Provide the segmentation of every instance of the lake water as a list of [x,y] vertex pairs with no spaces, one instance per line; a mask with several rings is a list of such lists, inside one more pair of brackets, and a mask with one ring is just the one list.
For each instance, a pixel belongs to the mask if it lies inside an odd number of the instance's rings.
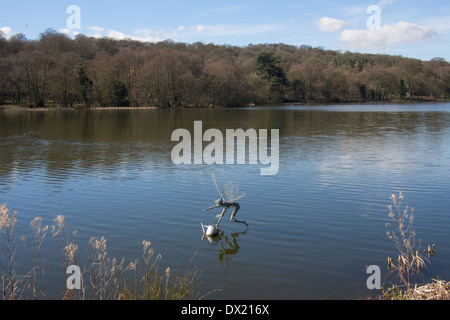
[[[394,243],[385,236],[390,194],[404,191],[404,204],[415,208],[414,227],[423,250],[429,244],[436,244],[436,253],[424,273],[425,280],[434,277],[450,280],[450,103],[432,104],[307,106],[260,107],[236,109],[108,110],[76,111],[0,111],[0,201],[18,212],[18,232],[27,239],[24,245],[17,245],[18,264],[25,272],[33,267],[33,247],[30,220],[41,215],[44,224],[51,225],[57,215],[64,215],[70,229],[77,229],[76,242],[83,254],[91,236],[103,236],[107,239],[108,255],[129,261],[142,256],[142,240],[151,240],[154,251],[162,255],[161,268],[169,266],[183,273],[189,264],[202,269],[200,289],[203,294],[220,288],[206,299],[337,299],[358,298],[372,293],[366,286],[366,265],[380,265],[383,275],[387,271],[386,258],[398,256]],[[215,165],[214,170],[220,187],[232,179],[247,195],[239,201],[241,208],[236,218],[245,220],[250,226],[229,222],[230,210],[220,225],[224,235],[214,243],[202,238],[201,223],[213,224],[220,209],[202,213],[203,208],[211,207],[219,196],[212,179],[212,165],[173,165],[170,152],[177,143],[170,140],[174,129],[185,128],[192,132],[196,120],[203,121],[203,129],[216,128],[225,133],[225,129],[280,129],[279,173],[272,176],[260,176],[260,165]],[[55,240],[48,234],[41,253],[41,261],[46,263],[45,280],[47,298],[59,297],[64,291],[64,272],[61,266],[61,253]],[[1,268],[5,268],[5,257],[1,256]],[[383,278],[382,282],[389,283],[391,278]]]

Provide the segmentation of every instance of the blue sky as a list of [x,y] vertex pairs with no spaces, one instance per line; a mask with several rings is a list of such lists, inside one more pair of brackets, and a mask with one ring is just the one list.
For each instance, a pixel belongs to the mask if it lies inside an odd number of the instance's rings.
[[[2,1],[0,15],[0,30],[8,37],[20,32],[25,34],[28,39],[38,39],[40,33],[50,27],[73,36],[78,33],[98,37],[107,36],[119,39],[128,38],[144,41],[159,41],[167,39],[189,43],[200,41],[205,43],[226,44],[242,46],[261,43],[284,43],[298,46],[304,44],[335,50],[390,54],[429,60],[435,57],[442,57],[450,62],[450,2],[446,0],[407,1],[403,0],[336,1],[266,0],[217,1],[209,0],[176,1],[172,0],[156,1],[129,0],[125,1],[105,0],[28,0]],[[75,28],[66,22],[74,13],[67,13],[67,8],[71,5],[76,5],[80,10],[80,29]],[[375,5],[381,10],[379,24],[375,19],[377,11],[367,11],[370,5]],[[372,22],[370,29],[367,23],[368,19]]]

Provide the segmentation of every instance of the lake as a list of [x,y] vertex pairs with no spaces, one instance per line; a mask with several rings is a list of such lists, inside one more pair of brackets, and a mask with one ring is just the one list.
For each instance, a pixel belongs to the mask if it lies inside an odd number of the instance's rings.
[[[415,208],[414,226],[421,251],[429,244],[436,244],[436,253],[423,273],[424,281],[433,278],[450,279],[450,103],[255,107],[224,109],[210,109],[42,111],[0,110],[0,203],[6,203],[10,209],[18,211],[18,233],[27,239],[24,244],[17,244],[18,264],[22,273],[32,269],[34,248],[30,221],[40,215],[44,224],[52,225],[56,215],[63,215],[70,229],[77,229],[76,242],[80,249],[80,260],[92,236],[107,238],[108,255],[129,261],[142,257],[142,240],[149,240],[156,254],[161,254],[161,270],[168,266],[183,273],[190,264],[202,270],[199,289],[205,294],[215,289],[206,299],[352,299],[374,294],[366,285],[366,266],[379,265],[383,275],[382,282],[388,284],[396,279],[386,278],[388,256],[396,258],[399,252],[386,234],[391,193],[404,192],[404,204]],[[170,157],[176,142],[171,141],[172,132],[180,127],[193,131],[194,121],[202,121],[204,130],[214,127],[225,133],[226,129],[279,129],[279,172],[275,175],[260,175],[261,165],[239,164],[218,165],[194,164],[175,165]],[[230,222],[230,209],[220,225],[223,235],[211,242],[202,238],[201,224],[213,224],[220,209],[205,212],[219,197],[212,178],[213,168],[220,188],[232,180],[247,195],[239,200],[241,209],[235,218],[245,220],[249,226]],[[44,241],[40,258],[45,264],[45,280],[46,298],[50,299],[64,295],[65,278],[61,263],[61,251],[49,232]],[[6,260],[3,255],[0,260],[3,274]]]

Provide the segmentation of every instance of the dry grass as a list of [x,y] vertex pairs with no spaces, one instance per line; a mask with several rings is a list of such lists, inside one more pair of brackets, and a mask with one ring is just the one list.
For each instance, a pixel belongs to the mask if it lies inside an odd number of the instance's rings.
[[[107,249],[107,240],[103,237],[92,237],[87,248],[88,260],[81,273],[81,289],[75,290],[68,290],[60,296],[65,300],[174,300],[201,299],[198,288],[200,272],[199,268],[191,268],[192,259],[187,270],[179,275],[177,271],[173,272],[168,266],[163,273],[158,270],[158,264],[161,259],[161,255],[155,255],[150,242],[145,240],[142,242],[143,252],[141,259],[136,259],[126,264],[124,259],[120,260],[109,257]],[[67,282],[68,277],[66,270],[71,265],[77,265],[78,246],[74,241],[76,230],[71,232],[67,226],[64,216],[60,215],[55,218],[52,226],[43,225],[40,217],[33,219],[31,225],[33,232],[33,243],[35,247],[34,260],[34,265],[26,275],[19,275],[16,256],[17,248],[15,244],[17,240],[26,241],[22,236],[18,239],[16,230],[17,212],[10,212],[6,205],[0,204],[1,213],[0,218],[0,247],[6,259],[6,264],[2,264],[0,283],[2,291],[0,298],[4,300],[38,299],[46,297],[44,282],[44,267],[41,263],[40,251],[49,230],[60,248],[62,256],[62,271]],[[62,278],[61,283],[67,283]]]
[[403,290],[399,287],[395,286],[383,291],[380,297],[381,300],[450,300],[450,282],[448,282],[441,280],[432,279],[432,282],[423,285],[418,287],[410,288]]
[[432,283],[426,284],[421,286],[416,289],[413,289],[411,293],[411,299],[418,300],[450,300],[450,283],[442,280],[431,279],[434,281]]
[[146,250],[144,243],[144,252],[142,260],[131,262],[125,270],[129,272],[119,279],[116,290],[116,299],[121,300],[184,300],[203,299],[199,295],[198,285],[201,272],[198,268],[192,268],[189,266],[186,272],[180,276],[169,267],[164,270],[164,272],[160,272],[156,264],[159,258],[159,256],[152,260],[153,253]]
[[428,249],[422,251],[428,254],[428,257],[421,254],[420,249],[420,241],[416,244],[416,233],[413,228],[414,214],[414,209],[408,206],[402,207],[402,203],[404,199],[404,195],[401,191],[398,196],[394,194],[391,195],[392,205],[388,205],[390,222],[385,226],[390,229],[386,233],[389,239],[393,241],[399,253],[398,258],[394,260],[388,256],[387,262],[391,274],[396,274],[402,285],[401,286],[393,285],[387,289],[382,288],[382,293],[379,299],[386,300],[448,300],[450,297],[450,284],[444,281],[432,279],[432,282],[419,286],[416,284],[413,288],[412,281],[413,277],[422,274],[424,270],[430,262],[428,258],[435,254],[435,245],[428,245]]
[[404,199],[404,195],[401,191],[397,197],[395,194],[391,194],[392,205],[388,206],[389,212],[388,216],[392,222],[385,225],[389,229],[386,233],[389,239],[393,241],[399,253],[396,261],[388,256],[388,266],[391,270],[396,272],[402,283],[409,288],[411,284],[411,280],[413,276],[421,273],[426,267],[429,260],[420,253],[420,241],[416,244],[416,233],[413,228],[414,214],[414,208],[410,208],[409,206],[402,207],[402,203]]
[[5,269],[2,276],[2,298],[4,299],[14,300],[18,295],[17,288],[19,284],[19,278],[17,274],[17,265],[15,260],[16,252],[16,248],[15,244],[17,238],[16,233],[17,211],[10,212],[6,205],[0,203],[0,235],[4,240],[0,239],[0,245],[3,255],[5,256],[7,261]]

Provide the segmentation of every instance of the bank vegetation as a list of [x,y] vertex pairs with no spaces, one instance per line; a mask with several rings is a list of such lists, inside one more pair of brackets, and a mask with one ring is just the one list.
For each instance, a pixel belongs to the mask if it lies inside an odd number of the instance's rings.
[[438,278],[421,284],[416,280],[420,279],[423,283],[423,273],[425,268],[432,262],[429,260],[435,256],[435,244],[429,245],[422,251],[420,247],[421,243],[420,239],[416,239],[416,233],[413,224],[415,217],[414,208],[407,206],[402,206],[404,198],[403,192],[400,192],[398,196],[394,194],[391,195],[392,204],[388,206],[389,210],[389,222],[385,226],[389,229],[386,233],[389,239],[393,241],[398,252],[398,259],[387,258],[389,272],[387,276],[394,280],[390,285],[381,287],[380,300],[450,300],[450,283]]
[[[184,272],[168,267],[162,272],[159,267],[161,255],[155,253],[149,241],[142,241],[142,257],[128,261],[109,256],[107,245],[106,237],[91,237],[86,253],[82,253],[76,241],[76,230],[71,230],[67,224],[64,216],[60,215],[54,218],[52,225],[45,225],[41,217],[36,217],[30,223],[33,232],[29,238],[23,237],[17,227],[17,212],[11,210],[4,204],[0,204],[0,283],[1,289],[0,300],[40,300],[51,299],[74,300],[194,300],[201,299],[206,295],[200,295],[199,287],[201,271],[196,267],[192,267],[192,259]],[[61,256],[61,268],[53,268],[45,263],[46,258],[42,253],[43,245],[48,245],[48,241],[55,241],[60,248]],[[21,265],[19,256],[26,245],[32,252],[33,265],[27,266]],[[49,275],[59,279],[59,284],[50,290],[46,281]],[[61,292],[55,292],[56,288],[61,288]]]
[[8,38],[0,34],[0,105],[14,105],[32,108],[57,107],[187,107],[218,106],[229,107],[259,104],[345,102],[376,102],[406,100],[447,100],[450,95],[450,64],[440,57],[425,61],[398,56],[366,54],[328,50],[304,45],[297,46],[282,44],[250,44],[244,47],[199,43],[179,43],[168,40],[156,43],[147,43],[130,40],[116,40],[109,38],[96,38],[79,35],[73,39],[52,29],[48,29],[36,40],[29,40],[21,33]]

